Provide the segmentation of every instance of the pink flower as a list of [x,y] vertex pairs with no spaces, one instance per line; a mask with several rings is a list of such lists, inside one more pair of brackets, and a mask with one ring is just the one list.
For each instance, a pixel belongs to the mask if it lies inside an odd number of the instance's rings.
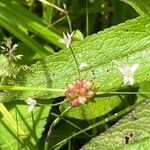
[[67,84],[67,90],[65,94],[68,99],[70,100],[73,107],[80,106],[78,105],[83,104],[87,102],[88,102],[89,98],[93,97],[94,93],[91,89],[92,85],[93,85],[91,81],[85,80],[76,80],[76,82],[75,83]]

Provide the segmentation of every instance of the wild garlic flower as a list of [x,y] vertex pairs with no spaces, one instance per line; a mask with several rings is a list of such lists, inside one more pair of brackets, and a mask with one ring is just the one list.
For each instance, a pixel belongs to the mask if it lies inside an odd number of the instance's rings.
[[72,41],[72,37],[74,33],[74,30],[71,34],[67,33],[65,33],[67,34],[63,33],[63,38],[59,40],[59,42],[64,43],[66,46],[66,48],[70,48],[68,47],[70,46]]
[[124,84],[130,83],[128,84],[133,85],[134,83],[134,74],[137,69],[138,69],[139,65],[140,64],[136,64],[131,67],[127,66],[126,66],[123,68],[120,67],[118,68],[124,77],[124,78],[123,81],[124,79]]
[[76,80],[76,82],[74,83],[67,84],[67,90],[65,94],[67,98],[71,101],[72,106],[75,107],[80,106],[78,105],[83,104],[87,102],[88,102],[89,98],[90,98],[94,96],[94,92],[91,90],[92,84],[92,82],[87,80]]
[[30,112],[31,113],[34,107],[37,103],[37,101],[29,97],[25,102],[27,103],[28,107],[28,112]]

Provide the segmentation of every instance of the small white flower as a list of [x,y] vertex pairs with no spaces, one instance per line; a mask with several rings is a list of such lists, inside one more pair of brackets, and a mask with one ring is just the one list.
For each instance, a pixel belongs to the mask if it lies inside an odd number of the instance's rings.
[[118,68],[123,75],[124,77],[124,84],[130,83],[128,84],[132,85],[134,84],[134,77],[133,79],[134,75],[135,72],[139,66],[139,64],[136,64],[131,67],[127,66],[123,67],[125,68],[120,67]]
[[31,113],[34,107],[37,103],[37,101],[29,97],[25,102],[27,103],[28,107],[28,112],[30,112]]
[[67,33],[68,34],[63,33],[63,38],[59,40],[59,42],[64,43],[66,46],[66,48],[70,48],[69,47],[72,41],[72,37],[74,33],[74,30],[71,34]]
[[88,65],[86,63],[82,62],[81,63],[79,67],[81,69],[83,69],[87,68]]

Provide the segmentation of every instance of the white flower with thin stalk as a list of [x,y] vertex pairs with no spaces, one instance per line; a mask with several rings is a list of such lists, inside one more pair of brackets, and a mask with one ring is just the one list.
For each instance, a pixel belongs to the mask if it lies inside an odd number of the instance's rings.
[[34,107],[37,103],[37,101],[29,97],[25,102],[27,103],[28,107],[28,112],[30,112],[31,113]]
[[71,34],[67,33],[65,33],[67,34],[63,33],[63,38],[59,40],[59,42],[64,43],[66,46],[66,48],[70,48],[68,47],[70,46],[72,41],[72,37],[74,33],[74,30]]
[[124,78],[123,81],[124,79],[124,84],[130,83],[128,84],[133,85],[134,83],[134,74],[137,69],[138,69],[139,65],[140,64],[136,64],[131,67],[129,66],[128,65],[122,68],[123,67],[120,67],[118,68],[124,77]]

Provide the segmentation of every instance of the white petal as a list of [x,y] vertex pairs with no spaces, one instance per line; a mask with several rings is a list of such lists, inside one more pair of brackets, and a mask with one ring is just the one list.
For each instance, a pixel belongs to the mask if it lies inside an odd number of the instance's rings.
[[74,33],[74,31],[69,35],[72,37]]
[[88,65],[86,63],[82,62],[81,63],[79,68],[82,69],[87,68]]
[[124,84],[127,84],[128,83],[130,78],[126,76],[124,76]]
[[129,80],[130,85],[133,85],[134,83],[134,78],[132,77],[130,77]]
[[28,112],[30,112],[31,113],[34,107],[34,105],[32,105],[28,107]]
[[121,67],[118,67],[119,71],[124,75],[125,73],[125,69]]
[[14,49],[18,47],[18,44],[14,44],[12,48]]
[[140,64],[137,64],[133,65],[130,69],[131,72],[133,73],[138,69],[139,65]]
[[70,43],[67,42],[66,44],[66,48],[69,48],[70,44]]
[[30,97],[26,100],[25,101],[30,107],[32,105],[36,105],[37,104],[36,100],[35,100]]
[[66,34],[67,38],[70,38],[72,36],[67,32]]

